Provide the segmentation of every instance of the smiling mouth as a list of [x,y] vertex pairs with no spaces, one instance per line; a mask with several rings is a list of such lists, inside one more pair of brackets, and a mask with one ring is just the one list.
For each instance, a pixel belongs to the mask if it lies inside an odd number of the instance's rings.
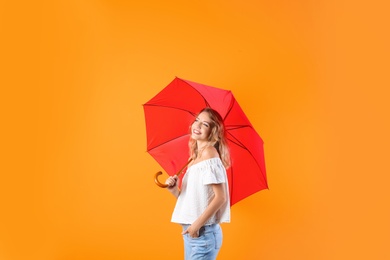
[[195,129],[193,131],[194,134],[200,135],[201,133],[201,132]]

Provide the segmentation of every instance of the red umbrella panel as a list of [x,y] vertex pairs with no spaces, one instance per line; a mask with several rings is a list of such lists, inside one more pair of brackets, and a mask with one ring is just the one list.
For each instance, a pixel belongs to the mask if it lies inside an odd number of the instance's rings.
[[145,116],[147,140],[147,151],[161,166],[171,176],[175,174],[187,164],[189,158],[188,145],[190,134],[190,126],[199,112],[206,107],[210,107],[218,111],[224,120],[231,157],[231,167],[227,170],[231,200],[231,205],[261,190],[268,188],[265,167],[263,141],[250,122],[234,97],[231,91],[208,86],[175,77],[175,79],[150,100],[143,105]]

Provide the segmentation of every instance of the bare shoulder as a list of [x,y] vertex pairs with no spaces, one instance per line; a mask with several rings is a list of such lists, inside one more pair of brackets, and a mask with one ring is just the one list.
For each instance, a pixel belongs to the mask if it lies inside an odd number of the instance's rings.
[[203,160],[209,159],[217,157],[219,157],[218,151],[217,151],[215,147],[211,146],[207,146],[209,147],[206,147],[202,154]]

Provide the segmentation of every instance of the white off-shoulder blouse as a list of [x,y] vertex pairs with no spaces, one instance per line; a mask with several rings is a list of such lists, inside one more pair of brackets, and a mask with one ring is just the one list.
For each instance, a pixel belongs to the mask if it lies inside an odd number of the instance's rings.
[[171,221],[175,223],[186,224],[192,224],[204,211],[214,197],[214,192],[210,184],[217,184],[224,183],[227,200],[217,212],[204,224],[207,225],[226,222],[230,222],[230,200],[227,175],[224,167],[220,158],[216,157],[202,161],[191,166],[187,170],[182,182],[181,192],[178,198],[173,212]]

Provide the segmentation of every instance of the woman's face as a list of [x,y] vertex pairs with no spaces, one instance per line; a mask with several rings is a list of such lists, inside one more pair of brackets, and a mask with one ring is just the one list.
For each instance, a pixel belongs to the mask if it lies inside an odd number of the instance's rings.
[[191,127],[191,137],[196,140],[199,141],[208,141],[208,139],[211,129],[211,120],[207,112],[201,112],[195,120]]

